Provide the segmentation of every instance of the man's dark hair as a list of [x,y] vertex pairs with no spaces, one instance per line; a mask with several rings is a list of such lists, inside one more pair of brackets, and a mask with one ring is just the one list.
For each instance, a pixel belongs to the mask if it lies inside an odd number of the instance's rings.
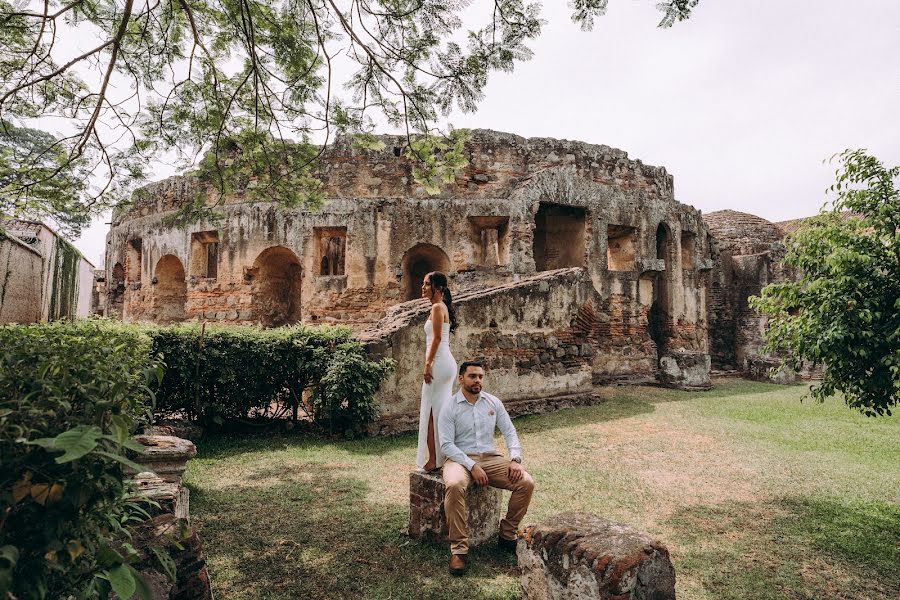
[[461,376],[466,373],[467,368],[472,367],[478,367],[484,369],[484,365],[479,361],[464,361],[459,368],[459,375]]

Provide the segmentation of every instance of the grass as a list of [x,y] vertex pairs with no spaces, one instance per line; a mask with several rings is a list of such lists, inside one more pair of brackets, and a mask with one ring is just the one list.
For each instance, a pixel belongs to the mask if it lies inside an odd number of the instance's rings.
[[[646,530],[668,544],[676,569],[679,599],[891,599],[900,597],[900,417],[872,419],[857,415],[836,399],[824,404],[798,401],[805,389],[722,379],[711,393],[691,393],[651,388],[608,388],[603,391],[606,401],[597,406],[517,419],[526,466],[538,483],[526,524],[565,510],[587,511]],[[412,541],[404,535],[408,516],[408,477],[415,455],[415,436],[338,442],[275,434],[242,438],[209,437],[201,441],[198,458],[190,462],[186,480],[191,489],[191,511],[203,537],[216,598],[519,598],[516,561],[489,548],[474,548],[469,576],[459,579],[446,575],[447,548]]]

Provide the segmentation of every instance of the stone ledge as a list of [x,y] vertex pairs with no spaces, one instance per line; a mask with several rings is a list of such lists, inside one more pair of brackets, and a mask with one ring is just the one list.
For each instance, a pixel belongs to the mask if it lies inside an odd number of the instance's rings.
[[[444,509],[445,484],[441,476],[418,470],[410,473],[410,516],[408,532],[410,537],[435,542],[448,542],[448,529]],[[499,532],[499,524],[501,509],[501,491],[488,486],[480,487],[471,485],[467,495],[469,545],[476,546],[495,539]]]
[[166,435],[150,435],[144,434],[133,437],[137,442],[145,446],[145,452],[134,459],[138,464],[147,466],[149,470],[160,476],[163,480],[180,484],[188,460],[196,456],[196,448],[193,442],[178,437]]
[[528,526],[518,543],[517,553],[522,573],[523,597],[534,600],[565,599],[638,600],[675,600],[675,573],[666,547],[658,541],[626,525],[617,524],[588,513],[563,513],[551,517],[546,523]]

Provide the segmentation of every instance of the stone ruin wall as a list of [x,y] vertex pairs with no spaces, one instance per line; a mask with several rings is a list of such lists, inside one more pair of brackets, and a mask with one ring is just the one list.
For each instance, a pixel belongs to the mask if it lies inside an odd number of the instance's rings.
[[[322,175],[328,200],[320,212],[281,209],[273,205],[244,203],[239,195],[226,200],[222,224],[200,222],[184,227],[170,226],[165,218],[202,189],[194,177],[177,177],[146,187],[129,212],[116,215],[108,239],[106,284],[108,313],[135,320],[170,321],[197,319],[231,323],[328,322],[363,325],[384,316],[386,309],[418,293],[418,283],[410,275],[416,261],[452,273],[456,290],[488,286],[558,266],[587,265],[597,288],[615,304],[636,297],[640,273],[661,273],[665,265],[656,260],[653,235],[659,221],[669,227],[671,314],[692,313],[689,319],[673,319],[670,330],[695,347],[704,345],[705,332],[691,331],[703,317],[697,290],[685,294],[680,275],[678,237],[683,231],[698,238],[695,266],[702,269],[708,245],[699,213],[672,200],[672,178],[664,170],[627,159],[626,153],[603,146],[477,131],[467,147],[470,166],[434,199],[411,181],[411,162],[393,154],[399,139],[386,136],[387,147],[382,153],[355,149],[344,139],[331,148],[323,163]],[[578,256],[558,258],[560,242],[535,260],[535,229],[543,205],[562,211],[567,206],[582,211]],[[265,314],[265,251],[270,253],[270,271],[289,267],[298,273],[287,285],[292,304],[286,314]],[[629,230],[632,257],[630,271],[607,274],[607,228],[618,227]],[[343,264],[339,274],[322,275],[322,239],[334,234],[343,236]],[[196,255],[211,239],[218,243],[216,278],[206,277],[206,265]]]
[[708,213],[703,217],[715,241],[718,254],[710,279],[710,352],[713,366],[722,369],[747,371],[749,358],[759,355],[765,326],[764,318],[751,309],[748,302],[749,297],[759,294],[763,287],[775,280],[779,262],[783,255],[782,232],[776,225],[754,215],[728,210]]
[[796,279],[796,274],[781,262],[785,254],[784,237],[802,224],[803,219],[777,224],[750,214],[724,209],[703,216],[714,240],[717,258],[711,273],[709,295],[710,352],[713,368],[738,371],[755,379],[785,383],[793,381],[797,376],[807,379],[820,376],[818,369],[806,368],[798,373],[782,373],[774,374],[770,371],[780,363],[779,357],[763,351],[767,318],[749,307],[749,298],[760,294],[765,285]]
[[[571,268],[540,273],[517,282],[461,294],[454,302],[460,327],[450,337],[450,349],[459,364],[466,359],[483,361],[488,374],[486,389],[509,401],[591,392],[595,359],[596,330],[577,318],[579,310],[595,301],[596,293],[584,269]],[[379,391],[381,414],[388,419],[406,418],[407,423],[398,424],[394,430],[410,429],[417,423],[422,381],[421,371],[425,349],[425,326],[431,307],[424,299],[395,306],[379,324],[359,336],[374,356],[394,358],[397,367]]]
[[37,250],[14,237],[0,232],[0,324],[13,323],[32,323],[40,321],[43,296],[42,276],[43,262],[42,255]]
[[714,263],[712,242],[699,212],[674,200],[672,177],[662,168],[647,166],[612,148],[562,140],[534,139],[476,130],[466,147],[469,166],[436,197],[430,197],[411,180],[412,163],[396,154],[402,140],[386,135],[384,151],[359,150],[341,139],[325,155],[320,172],[327,200],[320,211],[285,209],[269,203],[249,203],[240,194],[224,199],[224,220],[177,226],[166,219],[188,200],[206,192],[195,177],[174,177],[143,189],[128,212],[116,214],[109,235],[104,283],[106,313],[132,320],[171,322],[195,319],[221,323],[277,325],[293,322],[348,324],[374,345],[387,343],[399,359],[396,379],[382,393],[385,415],[407,413],[418,403],[424,334],[412,320],[395,332],[390,323],[411,306],[427,308],[423,302],[402,303],[418,296],[422,276],[429,270],[448,271],[463,325],[454,350],[458,361],[477,356],[487,360],[493,379],[525,396],[569,394],[603,381],[654,381],[662,355],[707,355],[707,290]]

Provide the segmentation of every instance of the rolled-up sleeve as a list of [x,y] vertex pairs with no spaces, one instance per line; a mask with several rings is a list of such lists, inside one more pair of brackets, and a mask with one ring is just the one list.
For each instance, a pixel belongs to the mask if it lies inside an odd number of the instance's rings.
[[496,399],[497,425],[504,437],[511,459],[521,459],[521,445],[514,426],[509,415],[501,401]]
[[442,409],[438,422],[438,431],[441,450],[445,457],[463,466],[470,471],[476,462],[470,458],[461,450],[455,445],[456,433],[456,406],[455,399],[451,398],[450,402]]

